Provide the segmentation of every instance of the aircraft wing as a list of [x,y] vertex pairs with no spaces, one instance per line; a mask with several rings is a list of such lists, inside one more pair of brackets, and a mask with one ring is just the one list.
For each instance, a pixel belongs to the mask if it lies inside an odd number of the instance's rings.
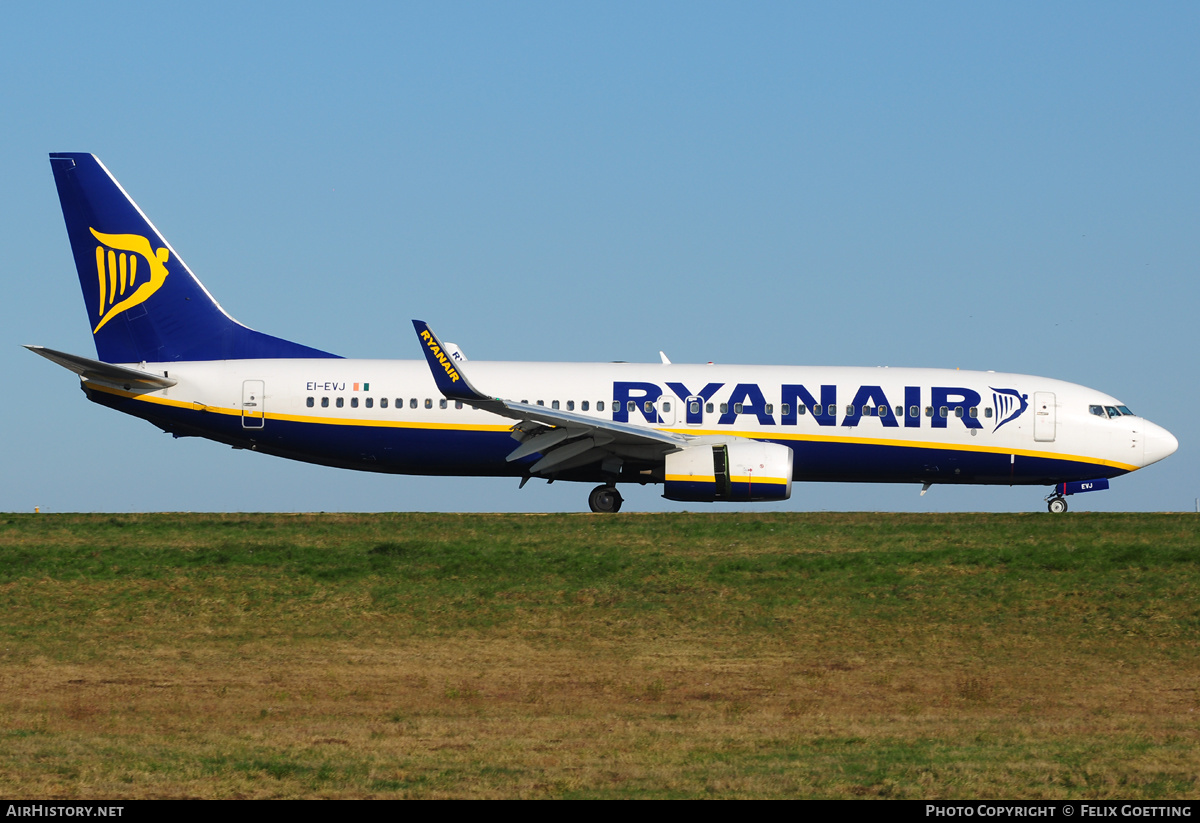
[[127,390],[152,391],[176,385],[177,381],[159,374],[112,364],[39,346],[26,345],[25,348],[62,366],[75,373],[85,380],[102,383]]
[[521,443],[506,459],[511,462],[533,454],[542,454],[541,458],[530,467],[530,474],[545,475],[602,462],[610,458],[657,462],[669,452],[682,448],[695,439],[691,436],[664,431],[487,395],[477,390],[462,371],[462,362],[455,359],[424,321],[412,320],[438,389],[446,397],[518,422],[513,427],[513,436]]

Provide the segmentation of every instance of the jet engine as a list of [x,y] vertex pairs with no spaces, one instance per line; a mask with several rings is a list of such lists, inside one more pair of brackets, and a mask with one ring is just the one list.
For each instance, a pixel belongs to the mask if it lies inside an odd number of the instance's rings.
[[704,502],[719,501],[743,502],[788,499],[791,492],[793,453],[787,446],[750,440],[737,440],[726,443],[690,446],[665,456],[664,487],[663,497],[671,500]]

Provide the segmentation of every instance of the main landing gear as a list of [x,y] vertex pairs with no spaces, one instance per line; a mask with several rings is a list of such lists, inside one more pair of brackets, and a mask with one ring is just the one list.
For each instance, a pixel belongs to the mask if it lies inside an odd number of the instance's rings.
[[624,499],[615,487],[610,485],[601,485],[592,490],[589,496],[589,505],[593,513],[614,513],[619,512]]

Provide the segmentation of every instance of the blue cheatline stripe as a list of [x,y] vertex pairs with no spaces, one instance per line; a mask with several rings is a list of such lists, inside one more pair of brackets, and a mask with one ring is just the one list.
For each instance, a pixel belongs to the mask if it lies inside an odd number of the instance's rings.
[[[95,401],[148,420],[179,435],[205,436],[223,442],[317,463],[389,473],[441,475],[521,476],[536,456],[508,463],[505,459],[515,446],[505,423],[494,426],[455,426],[364,420],[337,422],[332,418],[287,417],[269,414],[264,428],[244,430],[239,412],[227,409],[197,411],[189,404],[95,387],[88,394]],[[793,448],[795,481],[978,483],[1026,485],[1120,476],[1130,469],[1052,455],[1018,455],[1014,462],[1008,453],[860,442],[791,439],[774,441]]]

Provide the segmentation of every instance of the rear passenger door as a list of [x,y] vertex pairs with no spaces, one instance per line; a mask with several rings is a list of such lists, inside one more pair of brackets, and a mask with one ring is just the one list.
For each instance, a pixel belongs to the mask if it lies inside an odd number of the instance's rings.
[[260,380],[245,380],[243,384],[242,405],[242,427],[248,429],[260,429],[264,427],[265,420],[264,381]]

